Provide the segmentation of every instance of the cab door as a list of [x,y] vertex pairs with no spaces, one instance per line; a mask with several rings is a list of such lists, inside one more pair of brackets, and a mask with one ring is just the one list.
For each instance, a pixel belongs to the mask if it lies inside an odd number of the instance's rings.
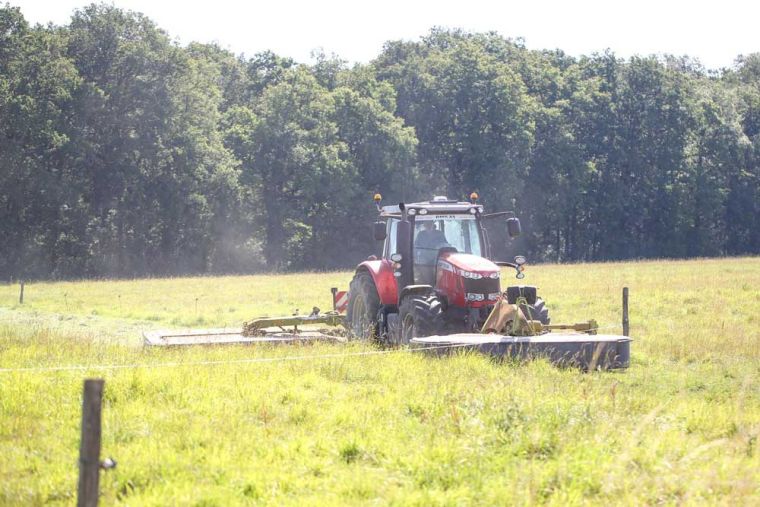
[[479,220],[485,249],[485,257],[495,263],[512,262],[522,245],[520,238],[511,238],[507,226],[507,213],[493,213],[495,214],[481,216]]
[[394,218],[387,219],[387,234],[382,257],[385,259],[390,260],[391,255],[397,252],[397,235],[398,219]]

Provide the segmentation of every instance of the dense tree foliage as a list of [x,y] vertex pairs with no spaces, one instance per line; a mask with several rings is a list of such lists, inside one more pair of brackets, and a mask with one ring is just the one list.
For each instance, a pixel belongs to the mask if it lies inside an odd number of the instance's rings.
[[391,41],[371,64],[350,66],[335,56],[316,53],[310,65],[266,52],[246,58],[207,44],[177,45],[147,17],[106,5],[92,5],[76,12],[67,26],[30,26],[16,7],[0,7],[0,277],[120,276],[348,267],[375,249],[367,228],[374,214],[370,196],[379,190],[389,201],[424,198],[438,192],[462,199],[475,189],[491,209],[515,209],[525,220],[523,249],[536,260],[587,260],[760,253],[760,93],[760,53],[737,58],[735,68],[708,72],[689,58],[639,57],[623,60],[608,52],[574,59],[558,51],[535,51],[500,35],[434,30],[417,42]]

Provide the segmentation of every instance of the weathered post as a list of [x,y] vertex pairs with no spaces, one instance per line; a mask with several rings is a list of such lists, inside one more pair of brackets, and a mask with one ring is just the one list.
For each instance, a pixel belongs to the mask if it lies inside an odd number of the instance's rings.
[[623,335],[627,337],[629,336],[629,315],[628,310],[629,288],[624,286],[622,296],[622,319]]
[[332,296],[332,300],[333,311],[336,311],[337,309],[337,305],[336,296],[338,289],[337,287],[333,287],[329,290],[331,290]]
[[101,410],[104,379],[86,379],[84,383],[82,407],[80,453],[79,462],[78,507],[95,507],[98,503],[101,436]]
[[23,304],[24,300],[24,293],[25,283],[22,279],[20,282],[20,289],[19,300],[19,304]]

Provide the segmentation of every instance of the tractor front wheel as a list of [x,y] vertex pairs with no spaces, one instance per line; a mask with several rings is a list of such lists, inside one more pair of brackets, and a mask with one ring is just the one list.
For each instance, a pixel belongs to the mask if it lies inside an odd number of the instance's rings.
[[539,321],[545,325],[549,325],[550,323],[549,311],[544,302],[541,298],[537,298],[533,305],[526,304],[520,305],[520,308],[527,319]]
[[350,284],[348,302],[346,315],[348,328],[353,337],[363,340],[376,339],[378,331],[377,315],[380,308],[380,300],[372,276],[366,271],[357,272]]
[[436,295],[412,295],[404,298],[399,307],[399,339],[397,344],[402,345],[408,344],[412,338],[429,336],[441,334],[444,328],[444,321],[443,306],[441,301]]

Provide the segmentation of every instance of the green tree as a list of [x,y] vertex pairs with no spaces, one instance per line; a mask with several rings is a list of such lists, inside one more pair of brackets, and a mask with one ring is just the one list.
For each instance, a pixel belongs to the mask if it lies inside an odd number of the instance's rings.
[[79,158],[82,170],[89,178],[90,193],[87,197],[91,219],[88,227],[93,251],[91,271],[127,274],[203,271],[212,268],[214,252],[214,230],[219,231],[220,215],[230,212],[235,196],[236,179],[233,160],[223,147],[218,129],[220,93],[217,85],[219,68],[171,44],[166,34],[143,16],[103,5],[93,5],[75,13],[69,29],[69,54],[86,82],[77,119]]
[[81,84],[77,71],[65,55],[65,34],[56,29],[40,27],[30,28],[17,8],[0,8],[0,148],[0,243],[0,273],[7,276],[38,276],[42,274],[55,274],[61,269],[68,269],[81,274],[79,259],[86,255],[86,245],[80,239],[82,216],[81,201],[84,189],[72,164],[70,109]]
[[393,84],[398,94],[398,113],[415,131],[419,140],[419,163],[421,171],[429,178],[431,190],[444,191],[454,197],[464,197],[474,190],[480,190],[485,201],[494,207],[511,207],[512,199],[518,196],[522,188],[535,128],[534,115],[535,103],[528,95],[519,74],[506,62],[493,53],[483,39],[456,32],[434,31],[420,43],[389,43],[376,63],[379,78]]
[[281,269],[301,264],[305,258],[304,248],[310,244],[311,231],[307,223],[310,208],[315,205],[313,195],[324,186],[330,188],[340,183],[354,181],[352,175],[346,175],[345,148],[337,137],[337,127],[330,121],[331,103],[329,95],[305,69],[295,69],[285,81],[267,88],[259,99],[248,107],[242,106],[231,108],[226,117],[227,144],[242,162],[242,179],[245,184],[258,190],[261,207],[260,211],[265,237],[263,252],[269,269]]
[[265,238],[263,252],[270,269],[317,267],[325,268],[345,265],[345,259],[367,243],[357,239],[357,231],[366,238],[365,213],[357,214],[357,209],[369,208],[367,195],[386,188],[397,193],[404,182],[397,179],[388,185],[388,176],[400,170],[408,172],[413,159],[415,142],[411,131],[378,102],[345,88],[338,88],[332,92],[320,85],[308,68],[297,68],[282,82],[269,87],[255,103],[230,109],[225,119],[227,143],[242,163],[242,182],[259,197],[261,229]]

